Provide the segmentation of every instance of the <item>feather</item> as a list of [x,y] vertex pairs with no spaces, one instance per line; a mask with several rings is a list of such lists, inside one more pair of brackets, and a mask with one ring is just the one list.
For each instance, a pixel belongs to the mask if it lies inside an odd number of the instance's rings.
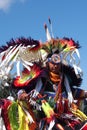
[[4,125],[4,121],[1,115],[2,111],[2,108],[0,108],[0,130],[6,130],[5,123]]
[[42,102],[42,108],[47,118],[47,122],[48,122],[52,121],[55,113],[54,112],[54,111],[49,104],[49,103],[44,100]]
[[53,32],[51,19],[49,18],[48,18],[50,26],[52,37],[54,38]]
[[[8,41],[6,46],[1,46],[0,49],[0,53],[7,50],[11,47],[15,46],[19,46],[21,44],[23,46],[28,47],[30,45],[32,49],[33,50],[37,50],[40,46],[40,44],[38,40],[34,40],[31,38],[26,38],[22,37],[20,38],[14,39],[12,38],[9,42]],[[33,45],[34,45],[34,46],[33,47]]]
[[17,61],[16,67],[17,69],[17,77],[21,75],[20,72],[20,61]]
[[32,118],[34,118],[33,115],[34,117],[32,110],[31,110],[29,105],[27,110],[24,106],[22,106],[20,102],[18,106],[19,120],[19,126],[18,130],[35,130],[36,128],[36,123],[34,119]]
[[5,126],[7,130],[11,130],[11,127],[8,114],[8,110],[9,106],[13,103],[9,100],[5,99],[2,100],[3,104],[2,109],[2,114],[5,125]]
[[[18,115],[17,110],[18,112],[17,108],[18,110],[18,104],[15,102],[13,102],[11,106],[10,106],[8,110],[8,114],[10,122],[10,123],[12,130],[18,130],[19,126],[18,119]],[[15,115],[15,116],[14,117],[14,115]]]
[[45,23],[44,27],[46,32],[47,41],[50,41],[51,39],[51,38],[47,25]]
[[30,81],[40,75],[41,72],[40,68],[35,65],[31,68],[31,71],[30,71],[25,68],[22,73],[21,77],[19,76],[16,77],[16,79],[14,79],[14,86],[17,87],[22,87],[28,85]]
[[72,93],[68,80],[66,76],[65,77],[65,81],[64,82],[68,96],[68,99],[70,104],[74,101]]
[[26,121],[26,116],[23,110],[22,111],[22,107],[19,105],[18,104],[18,108],[19,120],[19,126],[18,130],[29,130],[28,123]]
[[53,126],[55,125],[55,121],[53,119],[50,123],[48,130],[52,130]]

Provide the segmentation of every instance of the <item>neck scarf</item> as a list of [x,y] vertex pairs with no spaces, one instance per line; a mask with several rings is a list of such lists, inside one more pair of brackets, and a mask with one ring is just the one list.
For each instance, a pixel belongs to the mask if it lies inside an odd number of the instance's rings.
[[49,73],[51,81],[54,83],[58,83],[60,80],[60,75],[59,74],[55,74],[52,72]]

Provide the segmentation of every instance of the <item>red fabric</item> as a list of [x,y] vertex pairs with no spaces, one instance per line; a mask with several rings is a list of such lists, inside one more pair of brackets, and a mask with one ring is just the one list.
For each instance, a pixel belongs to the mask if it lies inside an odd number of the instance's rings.
[[11,130],[11,128],[8,116],[8,109],[11,104],[11,101],[7,99],[3,99],[2,102],[3,100],[2,112],[2,116],[5,124],[6,130]]
[[87,124],[86,122],[80,130],[87,130]]

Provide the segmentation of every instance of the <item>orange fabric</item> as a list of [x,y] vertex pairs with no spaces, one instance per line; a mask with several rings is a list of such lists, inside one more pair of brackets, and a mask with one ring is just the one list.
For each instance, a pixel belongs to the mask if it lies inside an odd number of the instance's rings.
[[56,83],[60,82],[60,76],[57,74],[53,74],[55,73],[50,72],[50,78],[52,82]]

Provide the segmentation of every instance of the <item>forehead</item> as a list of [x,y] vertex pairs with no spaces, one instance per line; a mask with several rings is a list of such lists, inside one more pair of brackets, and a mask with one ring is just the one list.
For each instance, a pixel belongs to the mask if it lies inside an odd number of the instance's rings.
[[49,63],[48,61],[48,64],[51,68],[51,66],[55,66],[56,65],[58,67],[62,65],[59,63],[56,64],[56,63],[50,61]]

